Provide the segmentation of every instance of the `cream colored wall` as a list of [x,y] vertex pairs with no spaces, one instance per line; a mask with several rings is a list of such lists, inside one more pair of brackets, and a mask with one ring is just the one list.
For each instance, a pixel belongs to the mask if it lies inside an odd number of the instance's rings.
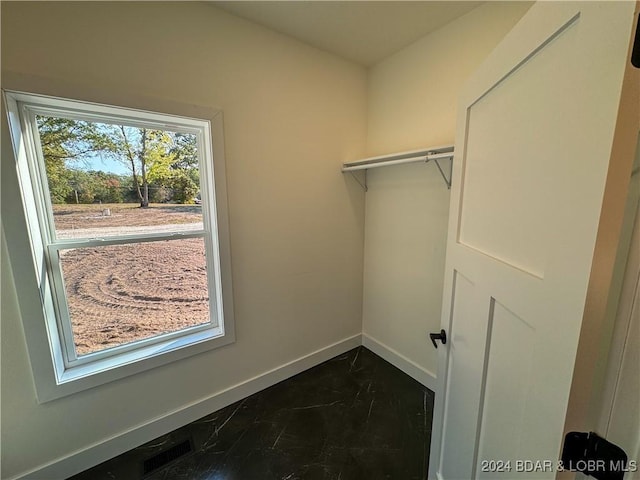
[[[439,331],[449,202],[449,193],[434,164],[414,164],[372,170],[368,172],[368,191],[366,195],[363,323],[363,332],[424,371],[427,377],[437,371],[437,356],[428,339],[428,331]],[[492,2],[483,5],[381,62],[371,69],[369,78],[367,150],[370,156],[454,143],[457,96],[466,79],[529,8],[532,3]]]
[[[340,174],[341,161],[364,155],[366,120],[366,71],[362,68],[225,13],[207,4],[189,2],[155,3],[106,2],[102,3],[2,2],[2,69],[19,73],[49,77],[111,92],[116,103],[118,96],[133,93],[223,109],[224,115],[236,334],[235,344],[39,406],[36,400],[9,260],[14,270],[28,264],[22,248],[14,245],[2,250],[2,478],[9,478],[70,454],[186,406],[326,346],[361,332],[364,193]],[[3,223],[24,226],[17,200],[6,196],[15,190],[10,158],[3,146]]]

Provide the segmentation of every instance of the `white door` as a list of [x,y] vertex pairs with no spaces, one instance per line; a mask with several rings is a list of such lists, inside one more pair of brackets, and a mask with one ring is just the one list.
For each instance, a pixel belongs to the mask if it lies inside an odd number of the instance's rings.
[[448,237],[442,325],[449,337],[445,348],[441,348],[431,450],[429,477],[447,480],[481,478],[555,478],[590,275],[633,21],[634,2],[544,2],[535,4],[473,76],[460,98]]

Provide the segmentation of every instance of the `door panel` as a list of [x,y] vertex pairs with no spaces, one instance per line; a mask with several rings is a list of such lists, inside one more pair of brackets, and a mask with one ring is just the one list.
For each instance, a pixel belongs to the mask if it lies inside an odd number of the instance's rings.
[[[479,458],[484,459],[517,459],[526,457],[521,450],[520,433],[527,427],[526,422],[527,403],[533,399],[532,387],[528,380],[532,374],[536,331],[533,326],[492,298],[492,305],[489,323],[490,332],[489,336],[490,340],[486,350],[488,354],[487,377],[484,386],[482,417],[482,428],[479,441]],[[481,467],[478,473],[479,478],[492,478],[497,472],[483,472]]]
[[[633,3],[536,3],[472,78],[461,98],[456,141],[442,323],[451,341],[441,350],[429,478],[455,479],[484,478],[554,478],[556,471],[516,472],[517,460],[553,462],[558,459],[598,225],[633,15]],[[509,471],[498,472],[499,463],[489,461],[511,462]]]
[[449,427],[443,439],[444,446],[442,464],[446,466],[446,478],[471,478],[475,439],[467,436],[464,426],[477,423],[478,419],[476,414],[480,399],[482,365],[484,360],[484,345],[486,338],[486,317],[477,311],[477,305],[482,297],[473,282],[463,275],[455,271],[454,275],[453,302],[452,311],[457,320],[455,328],[449,328],[449,343],[456,354],[451,357],[447,395],[451,400],[448,410],[445,414],[445,421]]
[[[562,71],[566,65],[566,59],[576,47],[577,37],[575,26],[578,19],[574,18],[554,33],[553,40],[545,43],[515,69],[502,78],[468,109],[466,152],[471,161],[465,162],[463,176],[464,180],[461,205],[459,243],[540,278],[544,276],[549,237],[550,217],[563,202],[563,182],[570,178],[574,178],[581,159],[572,157],[572,162],[559,162],[557,155],[563,155],[563,147],[568,142],[579,142],[581,132],[573,131],[566,132],[561,127],[570,122],[566,112],[572,111],[573,97],[563,94],[573,88],[573,77],[553,75],[553,71]],[[510,136],[496,143],[497,131]],[[547,125],[546,129],[531,128],[532,125]]]

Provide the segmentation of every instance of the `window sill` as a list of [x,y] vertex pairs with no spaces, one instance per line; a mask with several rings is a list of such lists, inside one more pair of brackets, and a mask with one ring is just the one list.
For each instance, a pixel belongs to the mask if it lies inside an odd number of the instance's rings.
[[224,335],[220,327],[216,328],[210,328],[203,332],[199,332],[188,335],[182,335],[177,339],[173,339],[158,343],[142,348],[112,356],[85,364],[66,368],[62,374],[58,379],[58,384],[62,384],[93,376],[117,368],[126,368],[127,365],[137,362],[152,361],[156,356],[176,350],[216,339]]
[[38,391],[38,402],[43,403],[120,379],[216,348],[233,343],[235,339],[233,333],[225,333],[220,327],[216,327],[183,336],[138,349],[85,364],[67,368],[57,376],[58,382],[50,384]]

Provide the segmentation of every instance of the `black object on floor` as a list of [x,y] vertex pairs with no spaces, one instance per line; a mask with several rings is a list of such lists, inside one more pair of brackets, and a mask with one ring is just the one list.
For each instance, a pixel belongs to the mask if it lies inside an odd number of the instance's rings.
[[[141,446],[75,476],[69,480],[134,479],[155,480],[316,480],[369,480],[384,479],[401,480],[426,480],[434,396],[432,392],[364,347],[359,347]],[[176,446],[190,441],[194,451],[175,456]],[[144,464],[163,459],[169,462],[144,474]]]

